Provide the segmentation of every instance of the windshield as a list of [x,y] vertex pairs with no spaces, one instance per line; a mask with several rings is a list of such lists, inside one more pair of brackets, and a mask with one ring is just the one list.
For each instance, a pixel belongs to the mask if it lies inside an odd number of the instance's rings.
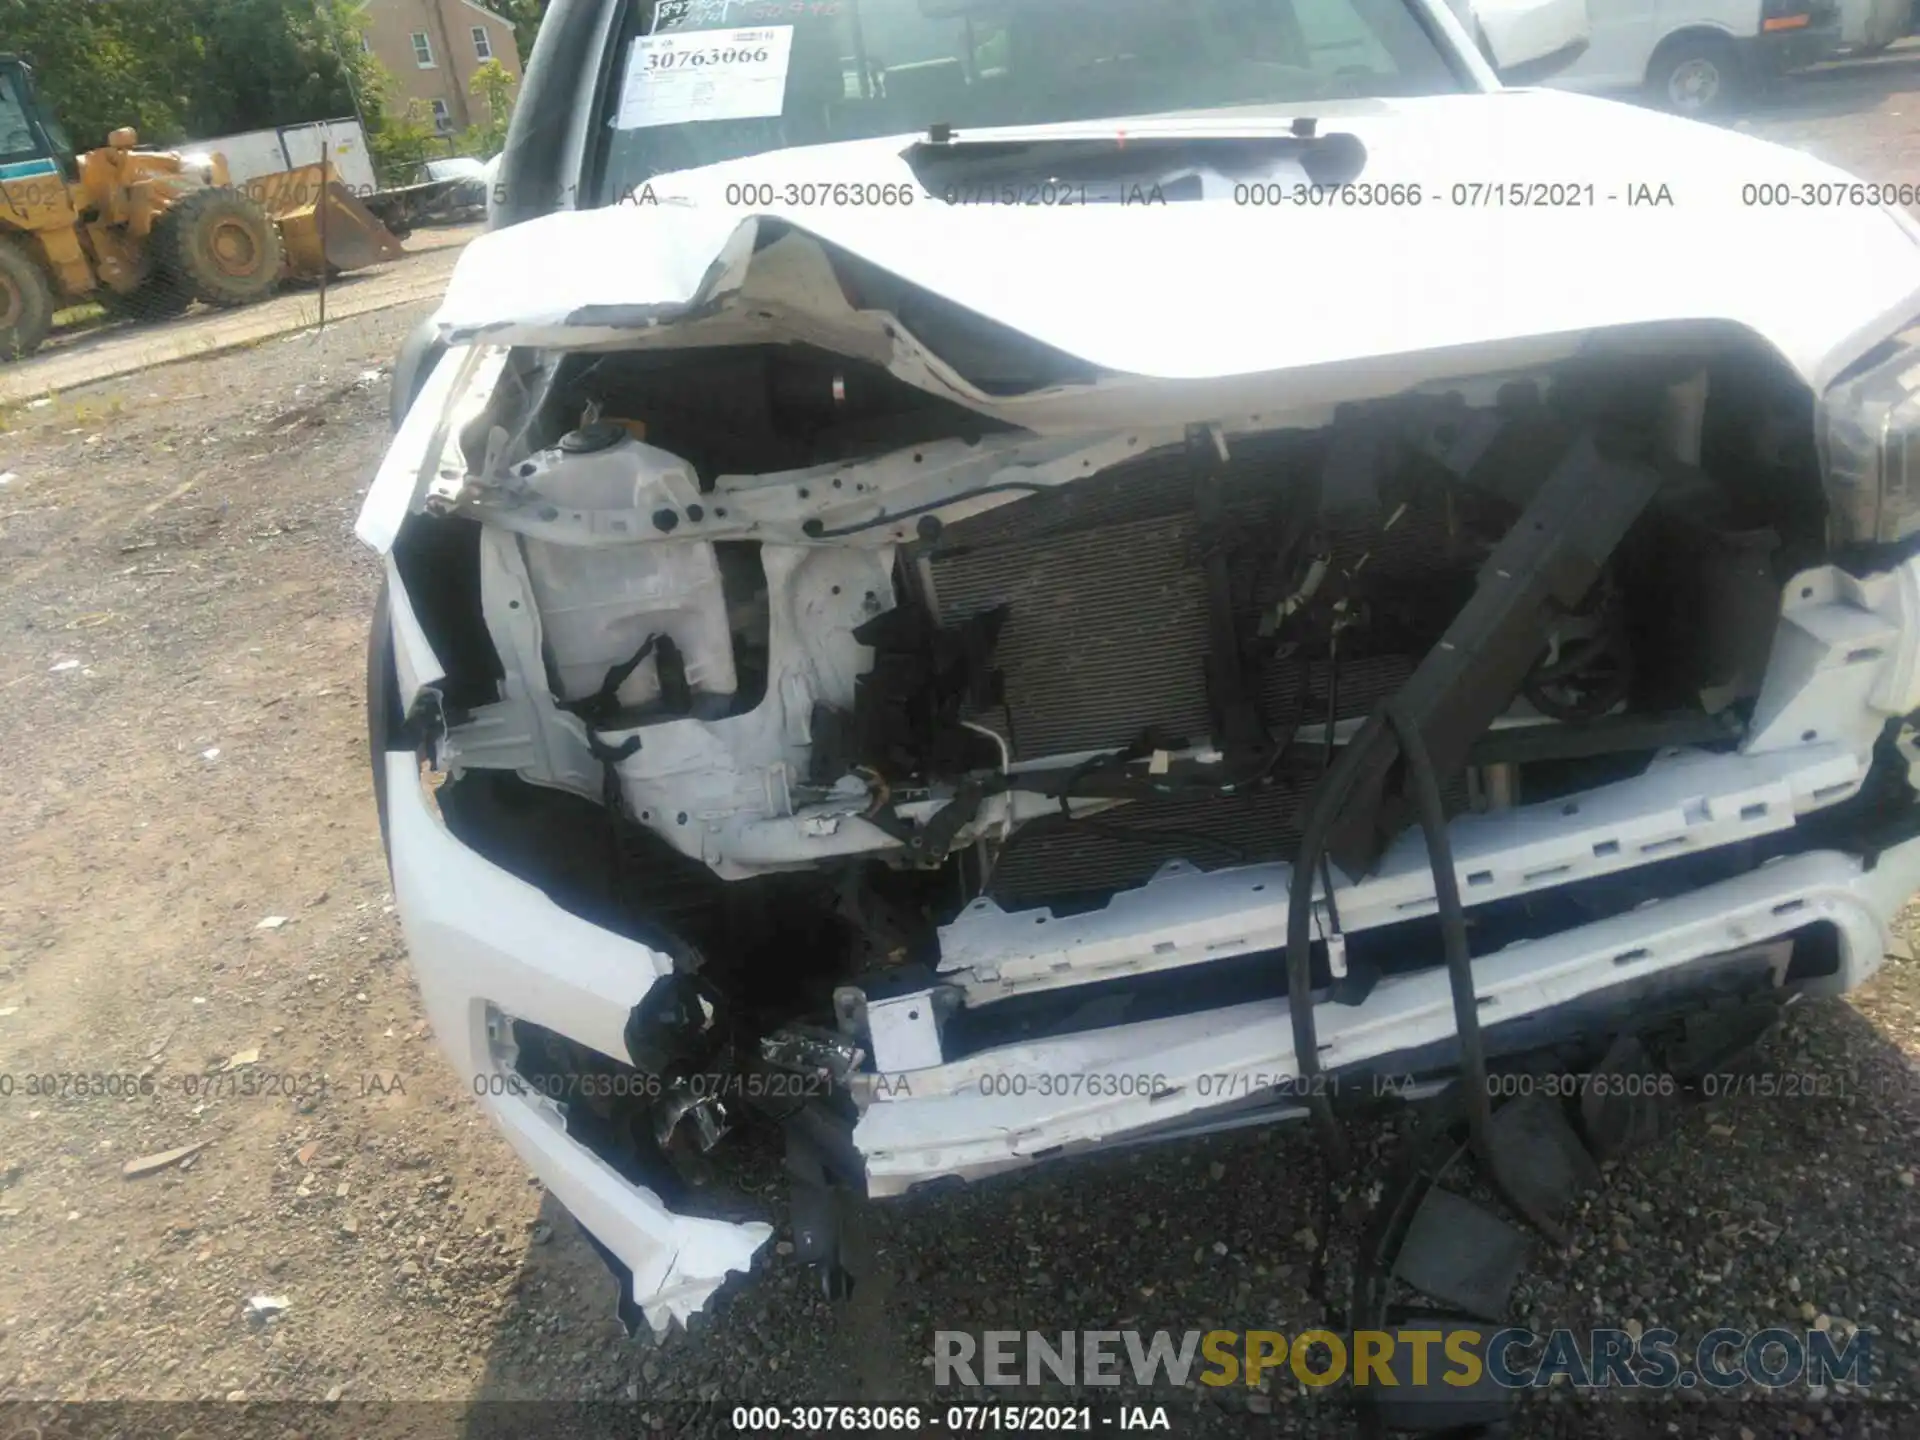
[[28,105],[22,91],[21,77],[18,71],[0,71],[0,160],[15,161],[43,154],[42,146],[31,126]]
[[791,147],[922,131],[942,122],[958,128],[1042,124],[1237,107],[1275,106],[1276,113],[1299,114],[1301,105],[1346,98],[1458,92],[1469,87],[1406,0],[643,0],[633,8],[606,119],[612,133],[597,200],[609,204],[653,175]]

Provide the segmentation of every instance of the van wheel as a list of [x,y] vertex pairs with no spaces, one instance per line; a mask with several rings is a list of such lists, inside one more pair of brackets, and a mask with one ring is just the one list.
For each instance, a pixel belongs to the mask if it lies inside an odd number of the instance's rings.
[[1685,37],[1660,49],[1649,67],[1646,89],[1651,103],[1680,115],[1697,117],[1723,114],[1736,104],[1744,89],[1744,77],[1736,53],[1728,41],[1706,37]]

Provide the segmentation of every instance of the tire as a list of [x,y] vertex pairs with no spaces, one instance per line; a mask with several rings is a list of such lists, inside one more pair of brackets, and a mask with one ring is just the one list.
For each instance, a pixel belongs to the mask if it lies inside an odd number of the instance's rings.
[[1650,64],[1645,90],[1651,103],[1673,113],[1696,118],[1723,115],[1736,105],[1747,91],[1747,76],[1731,43],[1711,37],[1685,37],[1661,48]]
[[0,361],[10,361],[31,355],[44,341],[51,329],[55,305],[52,289],[44,272],[22,244],[9,239],[0,239]]
[[188,192],[161,216],[154,229],[156,272],[192,297],[216,306],[235,307],[266,298],[277,286],[283,259],[279,233],[264,209],[255,201],[232,187],[212,187]]

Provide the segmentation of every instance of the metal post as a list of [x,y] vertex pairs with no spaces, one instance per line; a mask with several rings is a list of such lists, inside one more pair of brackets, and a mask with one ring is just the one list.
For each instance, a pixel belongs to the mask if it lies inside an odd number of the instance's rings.
[[337,27],[327,13],[325,0],[313,0],[316,19],[325,33],[342,70],[357,124],[359,125],[362,145],[367,148],[370,164],[372,159],[370,134],[354,67],[342,46]]
[[320,150],[320,180],[316,221],[322,263],[320,268],[318,314],[318,329],[323,332],[326,322],[326,304],[328,277],[330,268],[327,249],[327,219],[330,177],[330,135],[323,131]]

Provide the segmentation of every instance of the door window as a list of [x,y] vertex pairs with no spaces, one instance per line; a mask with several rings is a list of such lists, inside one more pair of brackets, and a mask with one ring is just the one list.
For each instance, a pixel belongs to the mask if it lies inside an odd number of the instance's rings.
[[44,153],[41,142],[34,130],[27,107],[20,92],[20,76],[16,73],[0,74],[0,163],[36,157]]

